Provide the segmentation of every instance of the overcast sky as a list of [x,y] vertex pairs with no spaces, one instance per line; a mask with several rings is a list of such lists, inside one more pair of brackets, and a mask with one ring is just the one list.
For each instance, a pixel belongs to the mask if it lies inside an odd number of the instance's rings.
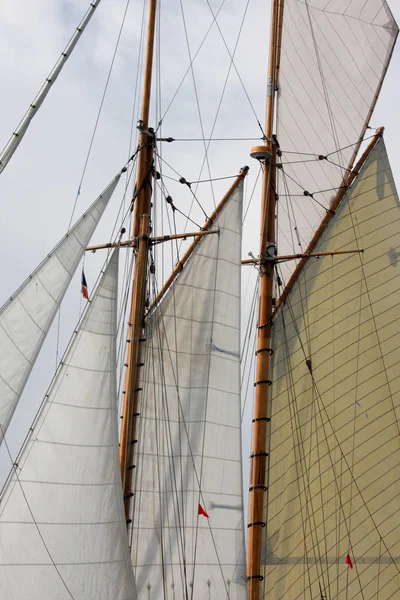
[[[1,274],[0,305],[4,302],[66,231],[71,215],[126,2],[122,0],[102,0],[89,26],[9,165],[0,177],[0,270]],[[0,146],[4,145],[59,56],[89,5],[89,0],[0,0],[0,73],[2,92],[0,96]],[[269,3],[262,0],[251,0],[236,55],[236,64],[253,106],[249,104],[236,74],[232,71],[224,97],[214,137],[254,138],[254,142],[214,142],[209,150],[212,177],[233,175],[245,164],[251,164],[254,178],[258,167],[249,162],[248,151],[260,134],[252,109],[263,124],[264,114]],[[120,169],[128,156],[133,108],[136,123],[138,101],[133,105],[142,17],[142,1],[131,0],[103,110],[75,214],[76,219]],[[156,124],[168,105],[188,66],[188,55],[181,11],[177,0],[163,2],[162,31],[160,41],[161,89],[152,88],[161,101],[161,112],[153,110],[152,123]],[[213,27],[194,65],[198,97],[206,136],[210,132],[230,59],[219,32]],[[386,141],[395,176],[400,177],[400,154],[398,140],[400,132],[399,99],[400,47],[395,52],[372,124],[386,127]],[[164,120],[163,135],[178,138],[201,138],[192,78],[190,72]],[[177,142],[173,149],[168,149],[175,169],[189,180],[198,179],[203,154],[201,142]],[[192,55],[203,38],[212,20],[206,0],[185,1],[185,19]],[[226,0],[219,21],[228,47],[233,50],[245,8],[245,0]],[[70,307],[62,310],[61,346],[66,343],[70,324],[77,320],[80,305],[79,282],[69,293]],[[120,185],[116,198],[94,238],[99,242],[108,241],[110,228],[120,205],[124,186]],[[200,187],[199,196],[209,212],[231,182],[223,181],[210,188]],[[257,254],[257,203],[248,218],[243,255],[250,250]],[[32,404],[37,406],[45,387],[40,365],[35,385],[29,393],[36,397]],[[86,267],[89,283],[95,280],[95,272],[102,260],[98,254],[87,258]],[[42,358],[55,360],[55,331]],[[191,198],[184,195],[172,181],[171,189],[182,198],[182,209],[189,210]],[[34,410],[25,407],[20,417],[28,426]],[[396,19],[400,22],[400,5],[393,0],[391,7]],[[221,3],[214,0],[211,5],[215,11]],[[208,179],[207,169],[202,172],[202,178]],[[252,189],[248,183],[247,198]]]

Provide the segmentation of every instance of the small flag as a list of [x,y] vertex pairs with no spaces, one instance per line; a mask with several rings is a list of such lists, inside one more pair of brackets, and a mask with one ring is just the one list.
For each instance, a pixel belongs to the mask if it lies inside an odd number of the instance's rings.
[[351,570],[353,568],[353,564],[349,554],[347,554],[345,559],[345,563],[350,566]]
[[209,516],[208,514],[201,505],[202,504],[198,504],[198,515],[202,515],[207,518],[209,518]]
[[86,279],[83,268],[82,270],[82,274],[81,289],[82,294],[85,299],[88,299],[88,289]]

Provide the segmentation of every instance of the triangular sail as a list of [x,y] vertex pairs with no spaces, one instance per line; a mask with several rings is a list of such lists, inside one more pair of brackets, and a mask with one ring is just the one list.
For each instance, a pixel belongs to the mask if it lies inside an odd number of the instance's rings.
[[67,289],[89,241],[111,197],[120,178],[118,174],[86,212],[38,267],[0,310],[0,442],[8,426],[36,359]]
[[378,598],[397,598],[400,593],[400,396],[399,389],[400,339],[400,204],[382,139],[375,146],[361,173],[324,233],[316,250],[327,251],[361,248],[364,252],[309,260],[276,318],[270,410],[270,467],[266,477],[267,492],[263,589],[265,597],[277,600],[316,598],[367,600]]
[[145,600],[184,598],[217,600],[221,598],[242,599],[246,598],[246,586],[242,491],[240,419],[240,291],[241,219],[243,186],[242,181],[211,227],[220,233],[204,236],[173,286],[146,326],[146,340],[143,344],[144,376],[141,385],[143,389],[138,424],[133,513],[130,534],[132,538],[132,558],[139,597]]
[[[279,219],[282,236],[279,247],[282,254],[286,254],[292,238],[298,231],[304,249],[325,213],[324,208],[329,208],[329,202],[341,183],[360,138],[369,122],[387,69],[398,32],[398,27],[385,0],[309,0],[287,0],[283,3],[282,48],[278,88],[277,135],[282,152],[283,170],[278,171],[279,193],[282,197],[282,208]],[[303,189],[315,196],[303,196]],[[289,194],[293,200],[286,200]],[[295,237],[296,252],[298,245]]]
[[113,254],[96,291],[62,363],[39,415],[0,500],[0,577],[2,597],[38,600],[70,599],[101,600],[134,600],[136,596],[128,547],[119,464],[116,389],[116,324],[118,269],[118,249]]

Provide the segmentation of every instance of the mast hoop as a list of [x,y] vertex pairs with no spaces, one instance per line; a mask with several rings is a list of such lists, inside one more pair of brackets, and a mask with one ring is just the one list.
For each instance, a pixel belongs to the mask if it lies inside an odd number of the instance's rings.
[[249,487],[249,492],[251,492],[256,489],[261,489],[265,492],[269,489],[264,485],[256,485],[254,486]]
[[[260,527],[264,528],[266,527],[266,523],[262,521],[258,521],[256,522],[252,522],[248,523],[247,527],[250,528],[253,526],[262,526]],[[252,577],[260,577],[256,575]]]
[[266,380],[261,380],[257,381],[254,383],[254,387],[256,387],[258,385],[266,383],[270,386],[272,385],[272,381],[268,379],[264,379]]
[[259,579],[259,581],[263,581],[264,579],[265,578],[261,575],[249,575],[251,576],[247,576],[247,581],[251,580],[252,579]]
[[271,348],[261,348],[263,349],[258,349],[255,353],[256,357],[259,353],[265,352],[269,352],[269,353],[271,357],[274,353],[274,350]]

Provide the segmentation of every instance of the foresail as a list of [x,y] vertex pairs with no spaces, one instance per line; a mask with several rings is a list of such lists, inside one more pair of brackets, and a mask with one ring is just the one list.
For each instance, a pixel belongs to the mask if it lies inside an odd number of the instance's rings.
[[400,346],[400,237],[400,206],[384,144],[382,140],[377,143],[359,176],[320,240],[316,250],[363,249],[364,253],[343,255],[309,260],[275,320],[275,329],[270,412],[270,467],[267,475],[268,497],[266,513],[263,595],[274,600],[317,598],[364,600],[397,598],[400,594],[400,389],[399,382]]
[[[282,202],[279,219],[281,234],[279,247],[282,254],[286,254],[288,249],[293,251],[291,239],[293,235],[298,252],[297,233],[304,250],[337,189],[341,184],[360,137],[369,121],[387,68],[399,29],[385,0],[330,0],[285,0],[283,12],[283,32],[278,95],[277,136],[282,152],[283,170],[279,171],[279,192]],[[315,196],[303,196],[304,189]]]
[[0,310],[0,443],[3,438],[36,359],[75,271],[85,251],[87,245],[111,197],[120,178],[118,174],[81,218]]
[[144,377],[140,385],[143,389],[138,427],[133,512],[130,534],[132,541],[132,559],[139,598],[146,600],[189,598],[195,600],[242,599],[246,598],[246,584],[243,517],[240,416],[240,290],[241,226],[243,182],[240,183],[215,221],[211,229],[220,233],[204,236],[176,281],[146,326],[146,340],[143,344]]
[[135,600],[136,596],[128,547],[119,464],[116,389],[116,327],[118,264],[118,250],[115,250],[62,363],[39,415],[0,500],[0,584],[3,597],[36,600],[68,600],[81,598],[87,600]]

